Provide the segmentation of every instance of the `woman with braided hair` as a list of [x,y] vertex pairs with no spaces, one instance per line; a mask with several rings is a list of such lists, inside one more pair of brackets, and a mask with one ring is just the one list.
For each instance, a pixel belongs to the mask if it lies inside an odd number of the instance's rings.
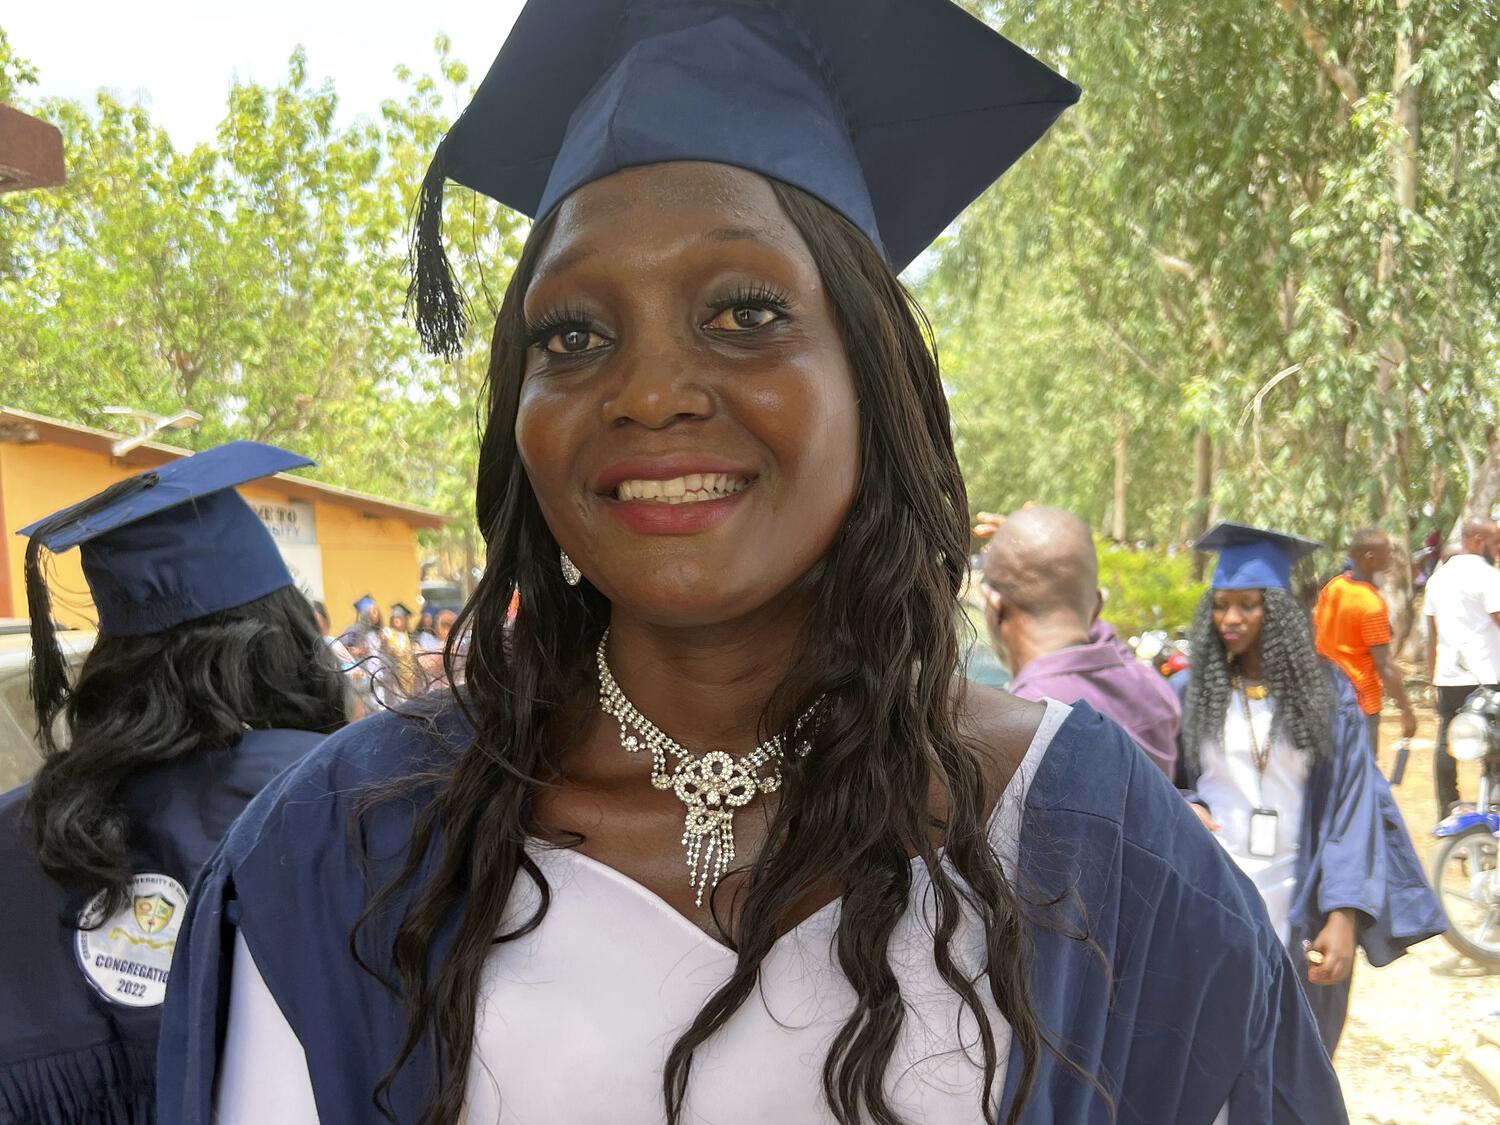
[[1186,689],[1180,778],[1199,817],[1257,888],[1302,980],[1329,1055],[1336,1047],[1346,1014],[1356,943],[1364,948],[1371,965],[1384,965],[1445,928],[1391,794],[1367,750],[1367,727],[1350,684],[1340,669],[1317,656],[1306,612],[1290,592],[1291,566],[1321,544],[1279,533],[1223,522],[1194,546],[1220,551],[1219,565],[1196,615],[1191,642],[1192,677]]

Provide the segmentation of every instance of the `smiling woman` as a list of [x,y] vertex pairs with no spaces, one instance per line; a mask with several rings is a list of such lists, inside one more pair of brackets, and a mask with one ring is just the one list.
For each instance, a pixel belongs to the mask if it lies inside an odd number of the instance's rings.
[[[944,0],[533,0],[425,180],[414,259],[416,324],[431,347],[452,350],[465,312],[441,251],[438,217],[448,176],[537,217],[495,323],[476,501],[488,567],[470,606],[465,686],[419,713],[364,722],[258,804],[226,847],[197,900],[163,1047],[163,1121],[362,1121],[573,1122],[1152,1122],[1269,1121],[1286,1105],[1306,1120],[1341,1121],[1336,1083],[1256,898],[1129,739],[1085,707],[1024,703],[957,678],[956,599],[967,572],[968,512],[935,355],[896,273],[1048,127],[1077,89]],[[1218,942],[1152,925],[1191,909]]]

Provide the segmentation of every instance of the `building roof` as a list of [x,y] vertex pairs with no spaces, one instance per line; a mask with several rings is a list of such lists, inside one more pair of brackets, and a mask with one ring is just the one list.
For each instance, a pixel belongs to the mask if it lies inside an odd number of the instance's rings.
[[[124,435],[6,407],[0,407],[0,443],[25,444],[44,442],[99,453],[124,468],[138,472],[190,455],[193,451],[154,442],[146,442],[117,458],[112,456],[112,446]],[[450,517],[435,511],[284,473],[264,479],[274,481],[292,499],[321,500],[356,508],[371,515],[401,519],[415,528],[438,528],[450,522]]]
[[61,134],[55,126],[7,106],[0,105],[0,192],[61,185],[65,182],[64,154]]

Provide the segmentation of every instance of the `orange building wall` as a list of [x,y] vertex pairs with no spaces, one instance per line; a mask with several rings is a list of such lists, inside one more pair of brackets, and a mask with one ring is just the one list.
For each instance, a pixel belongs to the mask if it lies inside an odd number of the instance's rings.
[[[368,592],[386,609],[397,600],[417,608],[420,554],[414,529],[401,519],[369,516],[352,506],[319,499],[313,502],[318,543],[321,549],[324,590],[335,632],[354,620],[353,601]],[[136,472],[94,452],[41,442],[30,444],[0,443],[0,517],[6,542],[0,576],[0,617],[27,616],[24,580],[25,539],[14,534],[20,528]],[[76,549],[50,558],[49,581],[57,620],[72,627],[93,628],[93,611]],[[239,489],[247,500],[285,501],[291,499],[268,480]]]

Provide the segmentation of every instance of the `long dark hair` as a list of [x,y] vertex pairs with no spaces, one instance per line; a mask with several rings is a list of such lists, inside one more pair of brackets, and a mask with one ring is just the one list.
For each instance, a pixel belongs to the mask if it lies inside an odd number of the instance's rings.
[[[1327,674],[1316,652],[1306,611],[1289,592],[1275,587],[1264,589],[1264,618],[1259,641],[1263,678],[1276,704],[1272,727],[1272,738],[1287,737],[1295,747],[1316,759],[1330,754],[1332,697]],[[1189,768],[1196,772],[1200,750],[1205,741],[1221,741],[1232,689],[1232,673],[1227,652],[1213,621],[1213,591],[1207,592],[1198,607],[1190,638],[1191,680],[1184,713],[1184,754]]]
[[345,721],[344,690],[305,598],[292,586],[255,600],[148,635],[113,637],[101,634],[80,668],[76,684],[62,696],[59,713],[69,738],[57,741],[50,713],[38,732],[46,759],[33,780],[26,811],[42,869],[61,885],[91,895],[108,891],[103,918],[123,906],[129,874],[127,847],[130,825],[118,799],[121,787],[135,775],[204,749],[233,747],[248,727],[331,732]]
[[[749,869],[733,933],[736,966],[671,1050],[663,1077],[667,1119],[679,1122],[695,1051],[721,1027],[754,990],[760,967],[795,904],[829,881],[843,890],[834,952],[856,995],[856,1008],[834,1038],[823,1068],[823,1092],[840,1125],[899,1123],[882,1085],[905,1015],[887,947],[912,893],[911,855],[920,856],[932,878],[935,967],[979,1023],[986,1083],[982,1111],[994,1111],[997,1047],[977,989],[986,986],[1020,1049],[1019,1093],[1008,1120],[1014,1123],[1034,1079],[1042,1037],[1029,995],[1029,947],[1020,903],[1003,875],[987,835],[988,790],[981,752],[962,735],[953,678],[959,655],[954,610],[968,555],[967,498],[951,441],[947,407],[925,319],[870,242],[842,216],[798,189],[772,182],[778,199],[810,249],[839,316],[860,402],[861,474],[852,508],[816,579],[820,597],[805,626],[796,659],[767,707],[767,715],[793,716],[826,698],[812,753],[788,766],[764,848]],[[548,885],[524,846],[534,824],[533,794],[558,778],[557,762],[593,706],[590,659],[609,617],[609,604],[590,585],[565,586],[558,567],[558,546],[544,521],[518,454],[514,430],[526,354],[521,303],[552,223],[545,218],[533,229],[503,300],[492,340],[487,421],[480,454],[476,511],[488,546],[486,571],[452,636],[472,626],[460,702],[475,732],[473,743],[435,776],[436,795],[418,811],[404,866],[369,903],[350,942],[357,959],[400,993],[407,1012],[407,1038],[374,1093],[375,1106],[390,1120],[389,1090],[401,1068],[421,1050],[433,1050],[436,1079],[420,1121],[443,1125],[459,1120],[473,1040],[481,967],[494,946],[535,929],[548,905]],[[950,950],[965,903],[984,929],[988,983],[973,981]],[[516,929],[496,938],[515,880],[523,874],[541,891],[539,910]],[[405,904],[389,950],[367,948],[374,921]],[[430,948],[440,932],[454,934],[447,957],[430,969]],[[522,605],[508,636],[501,628],[514,591]],[[931,810],[933,791],[943,794],[941,816]]]

